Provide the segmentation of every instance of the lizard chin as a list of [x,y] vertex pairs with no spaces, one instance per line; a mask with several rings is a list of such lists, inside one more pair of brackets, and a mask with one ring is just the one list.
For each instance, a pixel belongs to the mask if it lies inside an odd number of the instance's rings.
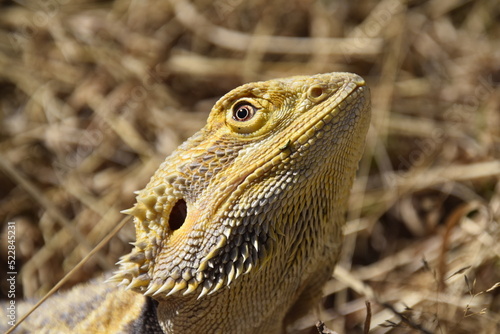
[[[143,198],[138,196],[138,204],[124,212],[134,216],[136,225],[147,226],[148,231],[149,240],[136,241],[131,253],[121,258],[119,262],[120,268],[109,281],[116,282],[144,295],[164,298],[179,292],[185,295],[198,291],[198,298],[211,294],[230,284],[240,276],[249,272],[267,260],[274,246],[275,234],[269,232],[269,224],[259,215],[246,219],[244,223],[238,226],[234,226],[234,217],[222,217],[222,231],[216,236],[207,236],[206,231],[202,231],[199,222],[203,220],[197,210],[190,208],[183,198],[178,199],[170,210],[167,228],[164,224],[154,224],[149,218],[153,218],[152,206],[147,207]],[[155,228],[155,226],[163,225],[164,231]],[[201,260],[197,257],[200,253],[205,255]],[[154,220],[164,220],[156,216]],[[163,233],[163,238],[156,237]],[[187,248],[193,253],[186,253]],[[150,259],[156,259],[156,264]],[[206,240],[213,240],[207,244]]]
[[[258,209],[251,211],[254,215],[245,218],[239,226],[235,225],[234,213],[223,214],[219,219],[220,223],[217,229],[212,230],[203,224],[215,214],[211,208],[197,209],[191,200],[183,198],[184,178],[172,175],[162,178],[163,183],[156,186],[149,186],[138,193],[137,202],[132,208],[122,212],[134,217],[137,232],[135,246],[131,253],[121,258],[119,262],[120,268],[109,280],[134,291],[160,299],[179,293],[187,295],[197,291],[199,298],[207,294],[211,294],[230,284],[240,276],[249,272],[267,259],[274,244],[269,233],[269,224],[262,219],[264,212]],[[232,210],[220,210],[224,212],[237,212],[237,203]],[[265,209],[267,201],[261,203]]]

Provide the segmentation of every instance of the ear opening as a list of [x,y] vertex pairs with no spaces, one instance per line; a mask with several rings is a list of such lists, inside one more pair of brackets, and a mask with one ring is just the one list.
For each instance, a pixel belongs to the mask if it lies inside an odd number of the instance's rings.
[[185,200],[181,198],[176,202],[171,211],[169,217],[169,226],[170,230],[174,231],[178,229],[184,224],[187,214],[187,206]]

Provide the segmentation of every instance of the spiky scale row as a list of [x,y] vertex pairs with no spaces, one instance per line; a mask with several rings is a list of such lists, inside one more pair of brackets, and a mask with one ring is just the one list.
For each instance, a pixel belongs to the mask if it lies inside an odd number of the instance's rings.
[[[156,279],[151,281],[145,288],[146,282],[141,280],[137,281],[133,281],[129,284],[129,288],[138,288],[146,295],[155,296],[161,293],[169,296],[179,292],[185,295],[195,292],[200,287],[200,295],[211,294],[230,284],[241,275],[247,273],[260,262],[267,258],[270,247],[259,243],[262,242],[257,235],[247,236],[249,235],[237,227],[236,229],[225,229],[224,237],[220,237],[219,241],[216,247],[200,261],[198,268],[195,272],[188,269],[182,270],[176,267],[167,274],[164,273],[163,278],[158,281],[160,274],[155,274]],[[120,263],[127,263],[132,261],[139,262],[144,259],[144,255],[140,253],[142,255],[131,255],[123,258]],[[133,271],[129,269],[128,274],[137,274],[137,268]],[[231,245],[228,245],[228,238],[231,238]],[[218,259],[222,262],[214,262],[213,259]],[[262,218],[255,221],[262,222]]]

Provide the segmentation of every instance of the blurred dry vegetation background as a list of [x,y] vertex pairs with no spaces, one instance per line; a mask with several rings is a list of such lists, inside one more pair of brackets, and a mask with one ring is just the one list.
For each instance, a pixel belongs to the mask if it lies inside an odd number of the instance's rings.
[[[164,157],[203,125],[213,103],[228,90],[247,82],[294,75],[338,71],[356,72],[365,78],[372,91],[373,117],[365,154],[352,194],[342,261],[324,291],[323,309],[302,320],[295,326],[306,334],[319,318],[338,333],[414,333],[491,333],[500,332],[500,260],[500,7],[496,0],[336,1],[292,0],[265,1],[221,0],[116,0],[26,0],[0,2],[0,227],[2,231],[0,262],[2,296],[6,298],[6,227],[9,220],[16,223],[17,297],[39,297],[46,293],[125,217],[118,212],[134,204],[133,191],[143,188]],[[131,221],[103,249],[71,277],[65,288],[113,269],[118,257],[128,252],[135,235]]]

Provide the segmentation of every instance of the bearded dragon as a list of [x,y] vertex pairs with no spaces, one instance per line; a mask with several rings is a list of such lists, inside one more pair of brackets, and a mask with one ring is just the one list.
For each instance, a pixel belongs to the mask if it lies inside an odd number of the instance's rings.
[[119,261],[119,270],[110,278],[97,280],[51,298],[18,328],[19,332],[108,333],[284,333],[288,325],[314,307],[321,297],[321,288],[331,276],[342,245],[342,229],[349,193],[362,152],[370,118],[369,91],[361,77],[348,73],[330,73],[311,76],[300,76],[246,84],[233,90],[221,98],[212,109],[205,127],[185,142],[162,163],[146,187],[137,194],[137,203],[124,213],[133,216],[137,236],[132,251]]

